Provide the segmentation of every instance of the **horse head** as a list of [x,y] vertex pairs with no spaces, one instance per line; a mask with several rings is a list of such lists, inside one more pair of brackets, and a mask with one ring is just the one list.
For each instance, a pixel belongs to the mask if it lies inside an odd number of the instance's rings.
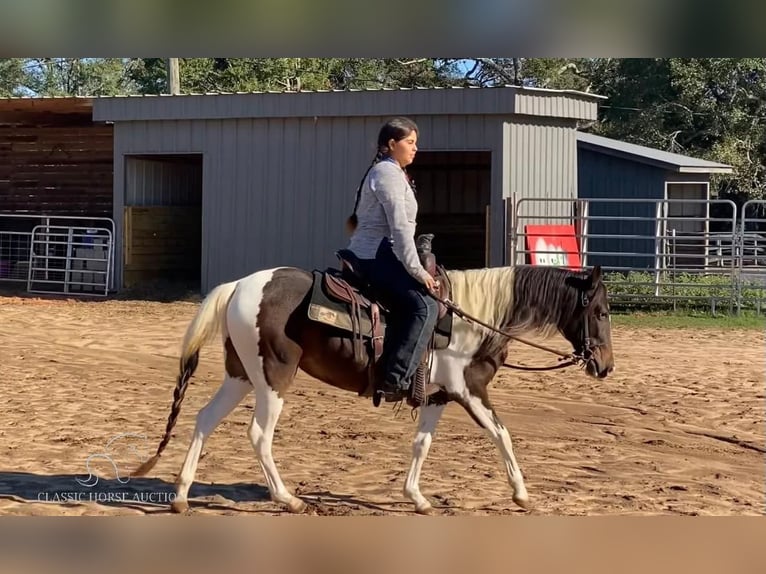
[[583,277],[571,276],[566,279],[566,284],[578,291],[578,303],[576,310],[562,327],[562,333],[573,346],[576,353],[584,358],[586,372],[593,377],[605,378],[615,369],[612,345],[611,324],[606,286],[602,279],[602,272],[600,266],[596,266]]

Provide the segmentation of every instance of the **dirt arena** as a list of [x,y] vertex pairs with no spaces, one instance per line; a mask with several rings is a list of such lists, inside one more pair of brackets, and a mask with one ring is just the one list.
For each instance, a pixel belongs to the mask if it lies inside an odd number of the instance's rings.
[[[764,510],[764,333],[759,331],[671,330],[614,328],[617,370],[609,380],[595,382],[576,369],[541,373],[502,370],[491,386],[491,396],[513,439],[515,452],[525,477],[532,507],[528,513],[516,508],[495,447],[458,405],[447,407],[424,468],[420,486],[439,514],[543,514],[576,515],[635,514],[756,515]],[[188,390],[174,436],[159,463],[147,478],[124,480],[141,459],[152,454],[163,433],[172,398],[180,339],[197,306],[194,302],[97,301],[82,302],[0,297],[0,383],[4,418],[0,430],[0,514],[119,514],[168,512],[162,497],[170,494],[193,430],[195,415],[221,382],[221,353],[217,344],[204,349],[200,367]],[[401,493],[415,427],[406,406],[397,414],[386,404],[377,409],[367,400],[338,392],[301,374],[287,400],[275,437],[274,456],[286,484],[311,504],[309,513],[341,515],[409,513],[413,508]],[[245,432],[254,408],[250,397],[227,417],[206,444],[190,496],[194,513],[233,514],[283,514],[282,508],[269,501],[263,476]],[[551,356],[515,342],[511,359],[527,364],[550,364]],[[85,485],[88,458],[98,483]],[[106,450],[118,469],[100,456]]]

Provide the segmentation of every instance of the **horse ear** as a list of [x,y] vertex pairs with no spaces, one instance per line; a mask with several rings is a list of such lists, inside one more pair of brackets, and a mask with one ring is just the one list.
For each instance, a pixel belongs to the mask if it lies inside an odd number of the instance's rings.
[[592,270],[590,276],[590,280],[593,286],[597,285],[602,279],[602,270],[600,265],[596,265]]
[[602,271],[600,265],[596,265],[584,278],[572,277],[568,277],[566,281],[567,284],[574,287],[579,290],[584,291],[590,291],[596,287],[602,278]]
[[582,278],[573,276],[566,277],[565,283],[570,286],[578,290],[583,291],[588,291],[592,288],[592,284],[591,277]]

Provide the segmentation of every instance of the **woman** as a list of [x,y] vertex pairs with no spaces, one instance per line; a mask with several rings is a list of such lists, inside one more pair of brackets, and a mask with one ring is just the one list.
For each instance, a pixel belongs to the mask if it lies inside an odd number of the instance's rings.
[[438,319],[438,304],[425,290],[436,291],[436,281],[422,266],[415,245],[416,220],[418,207],[414,191],[405,168],[411,164],[417,151],[418,127],[411,119],[400,117],[392,119],[381,127],[378,137],[378,150],[357,191],[354,211],[347,223],[352,234],[348,248],[359,258],[363,274],[383,303],[389,307],[391,315],[388,319],[383,350],[378,369],[377,392],[382,392],[386,400],[401,400],[406,394]]

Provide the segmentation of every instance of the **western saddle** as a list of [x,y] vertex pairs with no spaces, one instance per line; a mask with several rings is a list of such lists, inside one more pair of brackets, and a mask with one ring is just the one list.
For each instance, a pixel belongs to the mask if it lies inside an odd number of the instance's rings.
[[[357,259],[351,251],[343,249],[336,252],[341,269],[328,268],[323,271],[314,270],[314,284],[309,310],[309,317],[314,320],[340,328],[351,333],[355,361],[367,366],[367,384],[359,390],[360,396],[372,396],[374,405],[379,406],[381,396],[375,392],[376,370],[383,348],[386,318],[390,311],[378,300],[372,287],[365,278]],[[429,395],[428,383],[430,372],[430,358],[434,349],[445,348],[449,345],[452,323],[452,313],[439,301],[439,317],[437,325],[428,347],[421,360],[411,383],[407,403],[414,407],[425,406]],[[436,263],[436,259],[431,249],[433,234],[423,234],[417,238],[416,245],[421,262],[426,270],[439,282],[438,294],[441,299],[449,298],[451,290],[446,270]]]

